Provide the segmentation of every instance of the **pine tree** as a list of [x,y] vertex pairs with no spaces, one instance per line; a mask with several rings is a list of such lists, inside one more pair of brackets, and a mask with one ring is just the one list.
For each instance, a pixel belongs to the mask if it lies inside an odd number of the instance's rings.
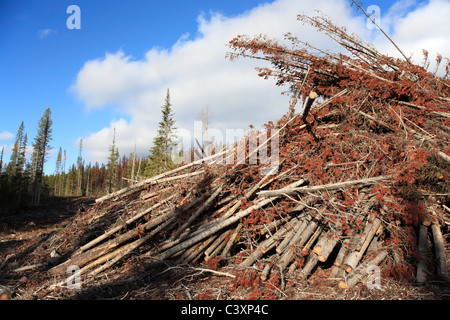
[[172,151],[176,146],[175,137],[176,139],[175,132],[176,128],[174,127],[175,121],[173,118],[172,106],[170,102],[170,93],[168,88],[165,103],[162,107],[162,119],[159,123],[159,127],[157,135],[154,139],[153,146],[150,151],[149,161],[145,169],[146,176],[153,176],[169,170],[175,167],[171,157]]
[[24,122],[22,121],[20,126],[19,127],[12,150],[10,161],[6,168],[6,174],[11,180],[15,178],[18,165],[19,155],[21,146],[22,146],[24,138]]
[[62,195],[65,195],[65,185],[66,167],[66,162],[68,158],[67,157],[66,150],[64,149],[63,157],[62,162],[63,160],[62,169],[62,178],[61,189]]
[[10,161],[6,168],[7,183],[10,194],[10,201],[12,205],[20,204],[22,192],[24,188],[24,174],[26,159],[26,155],[27,135],[24,131],[24,125],[23,120],[17,132],[11,155]]
[[0,176],[3,172],[3,160],[4,150],[4,146],[2,146],[2,149],[0,159]]
[[51,148],[50,145],[52,129],[51,111],[48,107],[39,121],[38,126],[38,130],[33,146],[33,190],[33,204],[39,204],[41,195],[43,177],[44,165],[46,160],[46,156]]
[[77,159],[77,196],[82,196],[82,181],[84,165],[83,166],[82,151],[82,139],[80,139],[79,148],[79,155]]
[[55,169],[55,174],[56,180],[55,178],[54,195],[57,196],[61,196],[61,192],[62,186],[61,187],[62,175],[62,148],[60,147],[58,152],[57,157]]
[[116,146],[116,131],[114,127],[114,131],[112,144],[109,148],[108,167],[108,174],[109,172],[108,181],[108,193],[111,193],[117,184],[118,180],[118,169],[117,162],[119,158],[119,152],[117,147]]

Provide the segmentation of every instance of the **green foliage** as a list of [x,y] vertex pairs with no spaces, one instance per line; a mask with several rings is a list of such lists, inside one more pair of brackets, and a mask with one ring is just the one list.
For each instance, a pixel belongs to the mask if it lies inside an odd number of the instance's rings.
[[117,162],[119,158],[119,152],[117,147],[116,146],[116,132],[114,127],[114,132],[112,144],[109,147],[108,168],[108,174],[109,172],[108,181],[108,193],[111,193],[116,188],[119,183],[119,179],[120,179],[119,175],[118,166]]
[[170,102],[170,93],[168,88],[165,103],[162,107],[162,118],[159,123],[159,127],[157,135],[154,139],[153,146],[150,150],[149,161],[145,169],[145,176],[150,177],[164,172],[173,169],[175,165],[172,160],[171,154],[176,146],[175,137],[175,121],[173,118],[174,115],[172,110],[172,106]]
[[51,110],[48,107],[39,121],[38,126],[38,130],[33,146],[33,152],[32,163],[34,172],[33,173],[33,204],[40,204],[40,198],[42,186],[42,182],[44,170],[44,164],[46,160],[46,156],[51,148],[50,145],[52,130]]

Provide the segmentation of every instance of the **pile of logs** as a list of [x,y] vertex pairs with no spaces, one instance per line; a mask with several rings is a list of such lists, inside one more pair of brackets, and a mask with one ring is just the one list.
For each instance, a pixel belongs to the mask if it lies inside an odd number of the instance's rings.
[[[450,224],[450,143],[450,83],[446,76],[439,77],[412,63],[387,57],[341,29],[331,26],[325,19],[300,17],[326,32],[354,54],[350,57],[328,53],[315,54],[303,48],[298,49],[299,41],[287,35],[294,45],[291,49],[264,38],[237,37],[230,44],[241,55],[252,53],[255,57],[272,62],[274,68],[260,68],[261,76],[275,76],[280,83],[291,83],[293,102],[288,114],[274,124],[270,121],[261,132],[257,147],[252,149],[249,137],[244,137],[245,161],[238,164],[227,164],[226,157],[238,157],[238,143],[232,150],[217,150],[207,157],[184,164],[171,171],[131,185],[127,188],[99,198],[91,209],[78,212],[71,224],[43,248],[37,248],[36,255],[56,249],[61,257],[49,270],[53,276],[65,276],[69,267],[78,266],[82,276],[93,276],[125,266],[136,258],[147,271],[157,264],[204,264],[215,270],[226,266],[235,268],[234,278],[245,268],[258,269],[263,282],[274,273],[306,281],[317,268],[329,269],[329,278],[342,288],[349,288],[366,280],[374,266],[380,266],[384,276],[399,276],[423,282],[433,274],[448,278],[445,238]],[[275,166],[261,161],[261,151],[274,152],[278,144],[279,158]],[[304,96],[302,112],[296,113],[294,106]],[[250,156],[256,156],[257,162],[249,163]],[[431,255],[431,241],[435,251]],[[437,262],[430,267],[429,261]]]

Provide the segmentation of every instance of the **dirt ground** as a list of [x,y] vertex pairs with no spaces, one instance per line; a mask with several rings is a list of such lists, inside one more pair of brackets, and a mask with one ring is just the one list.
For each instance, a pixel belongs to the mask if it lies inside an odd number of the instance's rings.
[[[95,200],[90,198],[62,198],[49,205],[23,208],[22,213],[8,217],[0,217],[0,285],[7,286],[12,292],[12,300],[84,300],[88,299],[147,300],[305,300],[450,300],[450,286],[445,281],[431,277],[427,284],[419,286],[409,279],[396,279],[384,276],[381,269],[379,287],[371,289],[362,283],[351,289],[343,290],[337,287],[338,279],[329,279],[330,268],[324,264],[319,266],[307,281],[299,280],[295,273],[286,275],[275,272],[266,281],[262,281],[255,267],[241,270],[238,277],[232,261],[218,261],[217,271],[211,270],[205,264],[189,265],[169,265],[139,258],[137,254],[126,262],[94,277],[82,277],[80,287],[68,285],[63,278],[56,278],[47,272],[51,265],[51,260],[41,265],[30,265],[27,261],[39,244],[49,240],[55,232],[59,231],[67,226],[76,212],[89,207]],[[27,245],[30,239],[39,240],[32,246]]]

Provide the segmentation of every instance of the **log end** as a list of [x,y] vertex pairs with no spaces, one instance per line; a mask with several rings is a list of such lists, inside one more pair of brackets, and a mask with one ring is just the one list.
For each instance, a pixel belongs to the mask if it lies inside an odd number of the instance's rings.
[[322,253],[322,248],[320,246],[316,246],[315,248],[314,246],[313,252],[317,254],[318,255],[320,255],[321,251]]
[[311,91],[309,95],[309,98],[313,100],[315,100],[318,96],[316,92],[315,91]]
[[9,288],[3,287],[5,286],[0,286],[0,300],[11,300],[12,296],[12,294]]
[[346,282],[342,280],[343,281],[338,282],[340,283],[338,284],[339,288],[344,289],[349,289],[349,287]]

